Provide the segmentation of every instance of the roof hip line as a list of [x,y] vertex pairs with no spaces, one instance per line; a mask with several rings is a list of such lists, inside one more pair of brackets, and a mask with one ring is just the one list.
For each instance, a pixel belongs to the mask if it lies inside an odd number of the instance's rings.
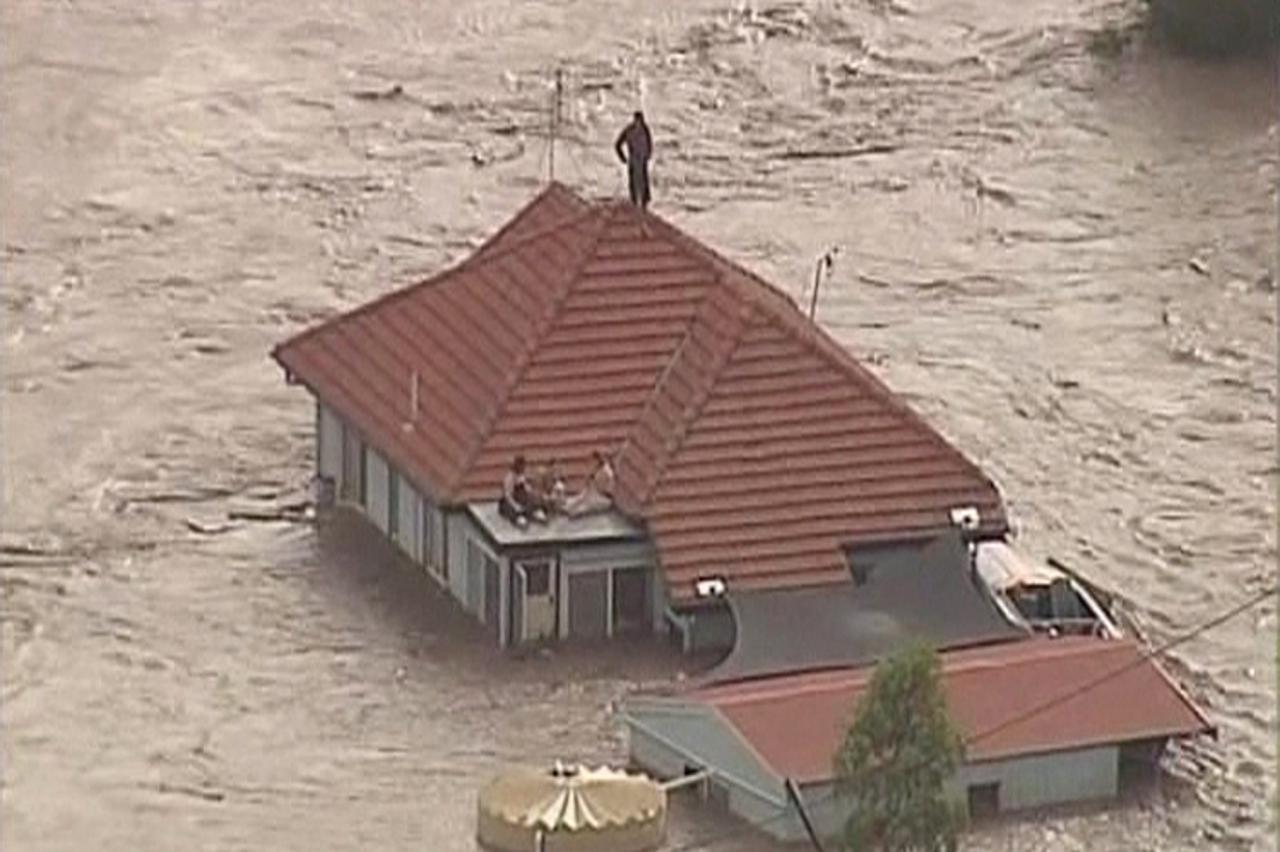
[[[529,368],[541,344],[554,325],[568,298],[582,280],[582,271],[593,258],[602,236],[614,217],[614,210],[594,209],[580,217],[574,217],[573,222],[588,220],[592,216],[599,217],[578,261],[566,273],[566,281],[561,292],[556,295],[553,303],[540,320],[538,328],[521,353],[499,397],[477,435],[454,481],[445,490],[450,498],[456,498],[457,493],[479,454],[491,436],[494,428],[509,403],[512,394]],[[569,222],[563,222],[547,230],[554,230],[566,226]]]
[[559,184],[553,184],[501,228],[460,260],[432,275],[383,294],[346,311],[341,311],[311,327],[305,329],[284,342],[273,347],[270,355],[279,363],[278,352],[285,346],[293,346],[316,335],[339,322],[355,316],[360,316],[414,294],[424,288],[432,286],[463,271],[488,264],[492,261],[503,257],[533,241],[588,220],[599,212],[595,208],[587,207],[551,224],[535,229],[505,245],[499,243],[500,238],[509,233],[530,214],[538,201],[551,195],[554,188],[556,195],[566,195],[576,200],[575,196]]
[[[837,369],[865,384],[870,393],[916,426],[929,441],[957,459],[963,466],[998,490],[988,474],[955,447],[921,415],[896,394],[871,370],[859,362],[819,325],[805,317],[789,296],[740,263],[701,243],[660,217],[650,214],[659,225],[667,240],[702,258],[726,286],[733,286],[760,309],[768,309],[779,321],[788,325],[797,336]],[[724,274],[725,268],[741,277],[741,282],[730,281]],[[744,284],[752,285],[749,290]]]
[[[682,410],[680,419],[673,429],[671,438],[664,442],[664,454],[639,500],[642,506],[648,504],[661,484],[671,461],[688,436],[690,426],[700,413],[708,400],[721,373],[741,344],[743,333],[755,311],[755,307],[747,307],[734,312],[734,329],[727,337],[726,344],[716,349],[713,362],[705,374],[707,378],[695,388],[691,400]],[[662,379],[656,386],[640,418],[647,414],[650,406],[655,405],[677,360],[683,353],[685,346],[692,338],[704,311],[710,311],[716,292],[713,288],[706,296],[687,332]],[[718,271],[714,271],[717,286],[727,286]]]

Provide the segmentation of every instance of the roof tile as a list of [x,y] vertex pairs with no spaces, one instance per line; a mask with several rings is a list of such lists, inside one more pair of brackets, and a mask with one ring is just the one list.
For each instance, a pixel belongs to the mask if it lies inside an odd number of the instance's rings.
[[[560,459],[571,481],[586,476],[590,450],[615,452],[621,506],[649,521],[674,600],[689,600],[697,577],[709,571],[749,589],[849,580],[841,549],[850,544],[930,534],[949,525],[949,509],[958,501],[980,505],[987,529],[1004,529],[1003,506],[993,484],[870,373],[800,314],[786,296],[653,215],[619,204],[591,205],[553,184],[460,266],[305,332],[274,350],[278,361],[400,463],[441,502],[494,496],[512,455]],[[413,371],[419,372],[422,422],[436,427],[404,432]]]
[[[976,761],[1209,731],[1207,719],[1140,648],[1132,642],[1082,637],[1064,637],[1056,639],[1039,638],[948,652],[941,655],[944,687],[953,721],[969,741],[967,760]],[[696,689],[691,695],[716,707],[777,774],[805,783],[832,778],[834,756],[873,674],[865,668],[779,676]]]

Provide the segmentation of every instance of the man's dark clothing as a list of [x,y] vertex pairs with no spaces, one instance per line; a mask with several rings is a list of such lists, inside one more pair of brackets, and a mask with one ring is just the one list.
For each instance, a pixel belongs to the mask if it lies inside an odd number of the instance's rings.
[[620,133],[615,143],[615,150],[620,160],[628,165],[630,196],[631,202],[645,208],[650,200],[648,164],[652,151],[652,140],[649,130],[642,117],[638,116]]

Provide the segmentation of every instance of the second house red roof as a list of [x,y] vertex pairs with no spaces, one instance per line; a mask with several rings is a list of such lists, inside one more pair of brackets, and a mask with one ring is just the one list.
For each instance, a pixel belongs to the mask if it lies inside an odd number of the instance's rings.
[[[620,507],[649,523],[672,599],[689,600],[698,577],[721,576],[734,588],[770,588],[848,581],[844,548],[856,544],[927,536],[948,526],[953,506],[976,505],[988,532],[1005,529],[1002,499],[989,479],[827,335],[803,317],[786,296],[653,215],[621,203],[591,204],[553,183],[463,264],[309,329],[273,350],[276,359],[441,504],[496,498],[504,470],[517,452],[537,461],[556,457],[574,482],[586,476],[591,450],[603,449],[616,457]],[[419,382],[419,415],[410,428],[413,375]]]
[[[1086,637],[1065,637],[1056,639],[1038,638],[942,654],[942,677],[949,713],[960,734],[966,739],[966,762],[979,762],[1032,754],[1194,734],[1213,730],[1203,714],[1135,643]],[[834,758],[874,672],[870,667],[780,676],[696,690],[691,695],[717,708],[776,774],[803,782],[825,781],[833,777]]]

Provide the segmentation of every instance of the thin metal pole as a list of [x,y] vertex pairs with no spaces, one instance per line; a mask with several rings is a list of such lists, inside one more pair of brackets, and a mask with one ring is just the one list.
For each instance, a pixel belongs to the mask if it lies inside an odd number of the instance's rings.
[[791,778],[786,778],[784,786],[788,794],[798,811],[806,831],[813,846],[819,852],[826,852],[823,847],[810,819],[808,812],[803,802],[799,788]]
[[818,294],[821,281],[821,274],[825,259],[825,256],[819,258],[815,266],[814,281],[811,296],[811,301],[809,313],[809,317],[812,323],[815,317]]
[[839,247],[832,247],[818,259],[815,269],[814,280],[809,315],[811,322],[815,320],[817,303],[822,276],[824,269],[829,272],[833,266],[835,257],[839,251]]
[[562,68],[557,68],[555,74],[555,87],[550,127],[549,166],[549,181],[555,181],[555,148],[558,134],[563,90],[563,72]]

